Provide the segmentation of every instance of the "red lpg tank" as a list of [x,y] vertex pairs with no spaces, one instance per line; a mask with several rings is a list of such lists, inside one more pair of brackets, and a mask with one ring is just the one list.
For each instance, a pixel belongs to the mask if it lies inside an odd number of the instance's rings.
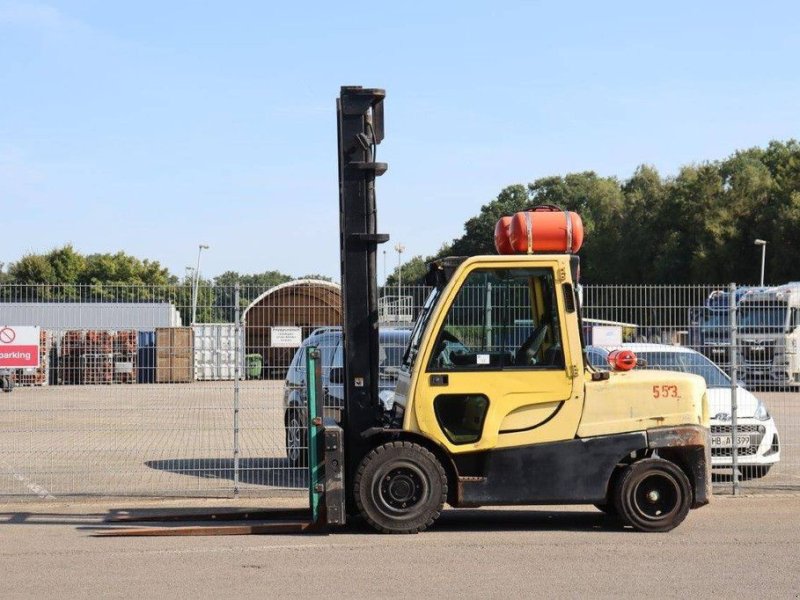
[[[510,217],[503,217],[497,224],[495,231],[495,246],[500,254],[523,253],[577,253],[583,242],[584,231],[581,218],[577,213],[563,210],[555,206],[548,205],[537,207],[529,211],[519,212]],[[502,234],[503,228],[507,232],[504,240]]]
[[509,239],[509,228],[513,217],[506,216],[502,218],[497,222],[494,233],[495,247],[499,254],[513,254],[514,252]]
[[637,358],[634,352],[628,349],[618,349],[609,353],[607,357],[607,361],[612,368],[617,371],[628,371],[637,366]]

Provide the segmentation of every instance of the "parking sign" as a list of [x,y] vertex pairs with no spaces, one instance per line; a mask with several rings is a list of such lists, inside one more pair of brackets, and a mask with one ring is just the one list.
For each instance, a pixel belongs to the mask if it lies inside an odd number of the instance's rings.
[[40,366],[40,327],[28,326],[11,326],[5,325],[0,327],[0,368],[34,368]]

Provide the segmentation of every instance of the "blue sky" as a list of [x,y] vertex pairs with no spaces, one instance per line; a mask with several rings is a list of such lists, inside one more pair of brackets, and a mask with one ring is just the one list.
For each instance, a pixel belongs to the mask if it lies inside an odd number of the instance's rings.
[[378,185],[380,230],[391,234],[389,265],[397,264],[393,244],[402,241],[409,255],[434,253],[442,243],[460,235],[463,223],[507,185],[582,169],[625,178],[643,161],[670,175],[685,163],[725,157],[734,150],[800,135],[800,4],[793,2],[375,2],[116,2],[83,0],[47,3],[0,0],[0,201],[4,231],[0,251],[2,263],[69,242],[85,253],[120,250],[158,260],[178,275],[195,262],[198,242],[212,246],[203,258],[203,275],[276,269],[296,275],[314,272],[338,277],[338,211],[334,101],[341,84],[385,87],[387,137],[378,152],[391,166]]

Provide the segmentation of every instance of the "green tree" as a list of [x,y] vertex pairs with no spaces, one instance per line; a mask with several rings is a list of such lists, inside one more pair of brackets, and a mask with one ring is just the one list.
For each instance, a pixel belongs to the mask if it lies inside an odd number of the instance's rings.
[[582,218],[585,235],[582,255],[584,259],[581,266],[583,277],[588,281],[614,281],[617,268],[612,262],[616,257],[616,249],[623,234],[621,228],[624,204],[624,198],[618,181],[614,178],[603,178],[592,172],[582,172],[559,177],[549,177],[536,180],[528,186],[530,198],[527,208],[548,204],[577,212]]
[[18,261],[10,265],[9,272],[12,283],[39,284],[51,284],[56,282],[54,269],[45,255],[27,254]]
[[53,269],[54,275],[54,279],[57,283],[72,284],[78,282],[80,276],[86,267],[86,259],[73,248],[71,244],[68,244],[63,247],[51,250],[45,257]]
[[494,200],[482,206],[478,215],[466,221],[464,225],[465,234],[453,241],[450,250],[454,256],[467,256],[494,253],[494,241],[493,234],[496,223],[502,217],[525,209],[529,204],[529,197],[525,186],[519,185],[512,185],[503,189]]
[[241,274],[235,271],[227,271],[220,275],[214,278],[214,284],[218,286],[227,286],[232,287],[238,282],[242,289],[247,288],[249,295],[255,293],[256,296],[275,286],[292,280],[292,277],[278,271],[273,270],[257,274]]
[[656,259],[665,244],[669,229],[665,206],[665,185],[656,169],[651,166],[641,165],[635,171],[632,177],[622,185],[625,206],[618,229],[625,235],[624,251],[614,259],[624,261],[621,269],[618,264],[615,270],[619,275],[612,280],[618,283],[656,283],[661,275],[653,269]]
[[427,264],[435,258],[433,257],[424,258],[421,254],[413,257],[394,270],[387,278],[384,287],[389,288],[397,287],[399,280],[404,286],[419,285],[424,282],[424,279],[427,272]]
[[334,281],[332,277],[314,273],[310,273],[312,274],[307,274],[300,277],[297,279],[311,279],[330,282]]
[[142,260],[122,252],[88,255],[85,260],[85,266],[78,279],[78,283],[91,284],[103,284],[108,283],[123,284],[165,285],[171,283],[171,277],[167,269],[162,267],[157,261]]
[[[768,241],[766,282],[800,280],[800,264],[791,258],[800,255],[800,142],[792,140],[770,142],[767,147],[737,151],[725,160],[684,166],[675,177],[663,178],[655,168],[642,164],[626,182],[598,175],[592,171],[540,178],[526,186],[516,185],[505,187],[495,199],[481,207],[479,213],[465,222],[463,235],[453,241],[450,251],[455,255],[494,254],[493,231],[500,217],[547,203],[578,212],[583,220],[586,234],[581,256],[584,283],[755,283],[759,274],[758,248],[752,244],[757,237]],[[403,281],[414,279],[424,262],[418,255],[403,266]],[[388,281],[396,283],[396,269]]]

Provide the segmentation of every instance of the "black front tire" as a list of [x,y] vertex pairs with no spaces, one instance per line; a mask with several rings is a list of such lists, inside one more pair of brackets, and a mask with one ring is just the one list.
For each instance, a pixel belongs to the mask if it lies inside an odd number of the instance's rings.
[[353,486],[354,499],[359,512],[374,530],[385,533],[417,533],[425,530],[439,517],[447,497],[447,477],[441,463],[429,450],[418,444],[406,441],[386,443],[370,451],[362,460],[355,474]]
[[638,531],[649,532],[666,532],[675,528],[686,518],[692,502],[692,489],[688,478],[678,466],[667,460],[656,458],[651,458],[639,461],[625,467],[620,474],[613,493],[614,505],[620,517]]

